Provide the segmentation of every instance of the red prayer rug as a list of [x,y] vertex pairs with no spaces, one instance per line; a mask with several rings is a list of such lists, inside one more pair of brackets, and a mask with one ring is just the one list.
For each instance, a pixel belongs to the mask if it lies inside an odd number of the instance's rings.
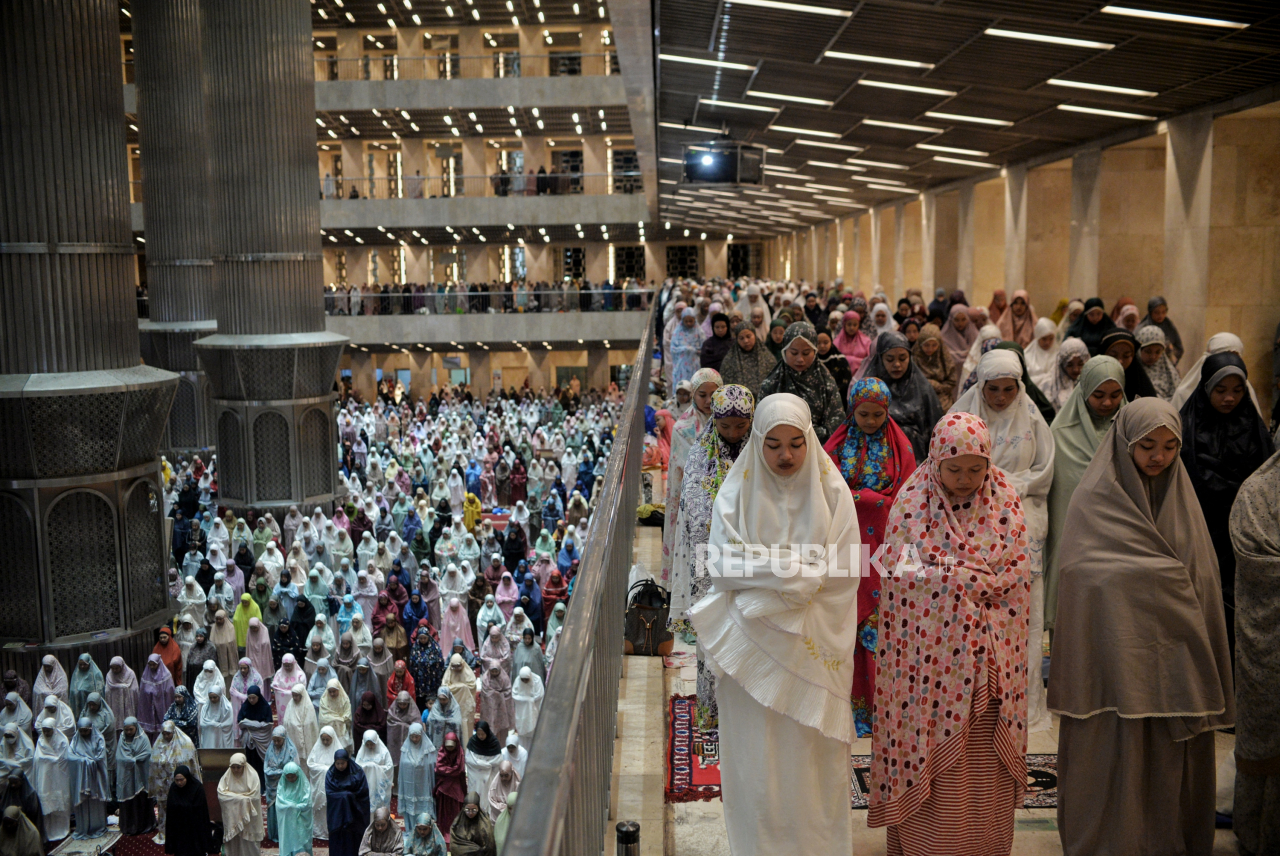
[[[705,736],[696,723],[696,695],[674,695],[669,700],[669,717],[666,767],[665,800],[668,804],[721,799],[718,742]],[[1028,771],[1027,787],[1023,808],[1054,808],[1057,804],[1057,754],[1027,754]],[[870,787],[870,755],[853,755],[850,789],[852,809],[867,810]]]

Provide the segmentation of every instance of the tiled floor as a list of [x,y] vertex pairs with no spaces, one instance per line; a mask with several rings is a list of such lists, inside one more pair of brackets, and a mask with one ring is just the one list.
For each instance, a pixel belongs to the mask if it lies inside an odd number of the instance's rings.
[[[641,824],[642,853],[658,856],[729,856],[721,801],[663,805],[663,756],[665,749],[666,701],[671,695],[696,693],[694,669],[663,670],[659,658],[624,658],[624,675],[619,708],[619,737],[615,747],[613,804],[605,841],[605,853],[614,853],[613,825],[618,820],[638,820]],[[1054,809],[1020,809],[1015,823],[1014,856],[1048,856],[1062,853]],[[860,856],[878,856],[885,853],[885,831],[866,827],[866,811],[855,812],[854,852]],[[661,553],[661,529],[641,527],[636,532],[635,559],[657,575]],[[1057,751],[1057,717],[1051,730],[1030,735],[1029,753],[1053,753]],[[1229,830],[1217,831],[1213,856],[1236,856],[1236,840]],[[1216,737],[1219,762],[1233,750],[1234,737],[1220,734]],[[870,754],[870,738],[855,742],[852,754]],[[659,818],[664,819],[661,837],[654,832]],[[677,649],[688,648],[677,640]]]

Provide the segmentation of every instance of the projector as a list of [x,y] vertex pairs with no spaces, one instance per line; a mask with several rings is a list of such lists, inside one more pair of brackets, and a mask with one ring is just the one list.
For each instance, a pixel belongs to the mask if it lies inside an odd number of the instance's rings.
[[763,184],[763,168],[765,161],[765,148],[761,146],[725,141],[685,146],[683,157],[683,183],[705,185],[735,185],[739,184],[758,185]]

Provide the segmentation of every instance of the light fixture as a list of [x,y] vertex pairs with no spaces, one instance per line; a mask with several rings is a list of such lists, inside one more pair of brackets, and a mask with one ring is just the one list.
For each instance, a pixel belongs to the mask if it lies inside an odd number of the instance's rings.
[[660,54],[659,59],[664,61],[679,62],[698,65],[702,65],[731,70],[755,71],[756,66],[747,64],[680,56],[672,54]]
[[749,97],[755,97],[786,101],[828,107],[834,106],[834,102],[828,100],[777,93],[764,92],[755,90],[750,90],[745,94]]
[[810,189],[825,190],[848,193],[853,193],[855,189],[814,183],[808,183],[804,186]]
[[955,91],[926,87],[904,84],[863,79],[858,81],[858,85],[887,89],[948,97],[957,95]]
[[984,157],[989,156],[989,152],[978,150],[950,147],[923,143],[918,143],[915,147],[921,149],[956,154]]
[[779,108],[748,104],[737,102],[706,98],[699,98],[699,103],[717,107],[764,112],[777,113]]
[[912,68],[931,69],[935,67],[933,63],[929,63],[859,54],[836,51],[825,51],[824,56],[829,58],[850,61]]
[[984,30],[984,34],[994,36],[1043,43],[1048,43],[1079,48],[1101,50],[1110,50],[1116,46],[1110,43],[1088,40],[1047,35],[1043,34],[997,28],[988,28]]
[[863,167],[833,162],[808,160],[806,163],[823,168],[836,169],[840,169],[857,172],[862,172],[866,170]]
[[860,175],[850,176],[850,180],[864,182],[868,184],[905,185],[902,181],[877,177]]
[[688,237],[690,233],[688,229],[687,228],[683,230],[683,235],[684,237]]
[[1244,29],[1251,25],[1226,20],[1202,17],[1116,6],[1105,6],[1100,11],[1104,13],[1178,23],[1237,29]]
[[790,126],[778,125],[771,125],[765,130],[793,134],[815,136],[835,139],[839,139],[843,134],[830,132],[799,128]]
[[998,168],[997,164],[962,159],[939,155],[932,158],[936,161],[953,164],[983,168]]
[[700,236],[700,240],[704,240],[704,242],[707,238],[707,233],[705,232],[701,232]]
[[942,129],[919,125],[870,119],[864,119],[861,124],[876,127],[882,127],[924,133],[941,133]]
[[1156,97],[1157,92],[1131,88],[1059,79],[1050,79],[1045,82],[1051,85],[1062,87],[1141,97]]
[[715,128],[711,128],[703,126],[689,125],[671,122],[658,122],[659,126],[679,130],[693,132],[719,134],[721,129]]
[[864,151],[862,147],[850,145],[833,143],[815,140],[798,139],[793,142],[798,145],[805,145],[824,148],[855,152],[859,152]]
[[1105,109],[1063,104],[1058,106],[1059,110],[1118,118],[1140,120],[1155,120],[1157,117],[1151,115],[1141,114],[1124,111],[1109,110]]
[[869,184],[867,188],[878,190],[910,194],[916,194],[915,190],[903,187],[899,187],[877,184]]
[[827,7],[805,5],[787,2],[780,0],[726,0],[726,5],[744,5],[786,11],[835,17],[848,18],[852,16],[852,11]]
[[926,111],[925,116],[932,118],[950,121],[966,122],[970,123],[1002,127],[1008,127],[1013,125],[1014,123],[1010,121],[943,112],[931,111]]

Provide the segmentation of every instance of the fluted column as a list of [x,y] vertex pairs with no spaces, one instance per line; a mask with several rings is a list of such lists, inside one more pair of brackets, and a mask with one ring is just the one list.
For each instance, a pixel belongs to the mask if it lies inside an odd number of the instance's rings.
[[214,332],[212,236],[210,232],[208,130],[204,89],[200,0],[136,0],[131,4],[143,187],[146,211],[146,256],[150,319],[139,321],[143,356],[147,363],[180,373],[181,379],[168,422],[164,448],[177,452],[207,449],[215,444],[210,408],[208,380],[199,367],[193,344],[196,339]]
[[197,353],[213,387],[219,452],[220,498],[230,505],[281,506],[296,503],[324,503],[333,499],[336,477],[336,440],[332,413],[336,367],[347,338],[325,331],[319,195],[315,166],[315,112],[310,10],[307,0],[222,0],[205,4],[204,45],[212,167],[214,303],[219,333],[196,341]]
[[0,640],[66,644],[137,638],[171,615],[165,578],[167,564],[157,449],[177,381],[174,374],[140,364],[136,320],[117,5],[109,0],[8,0],[0,6],[0,280],[0,593]]

